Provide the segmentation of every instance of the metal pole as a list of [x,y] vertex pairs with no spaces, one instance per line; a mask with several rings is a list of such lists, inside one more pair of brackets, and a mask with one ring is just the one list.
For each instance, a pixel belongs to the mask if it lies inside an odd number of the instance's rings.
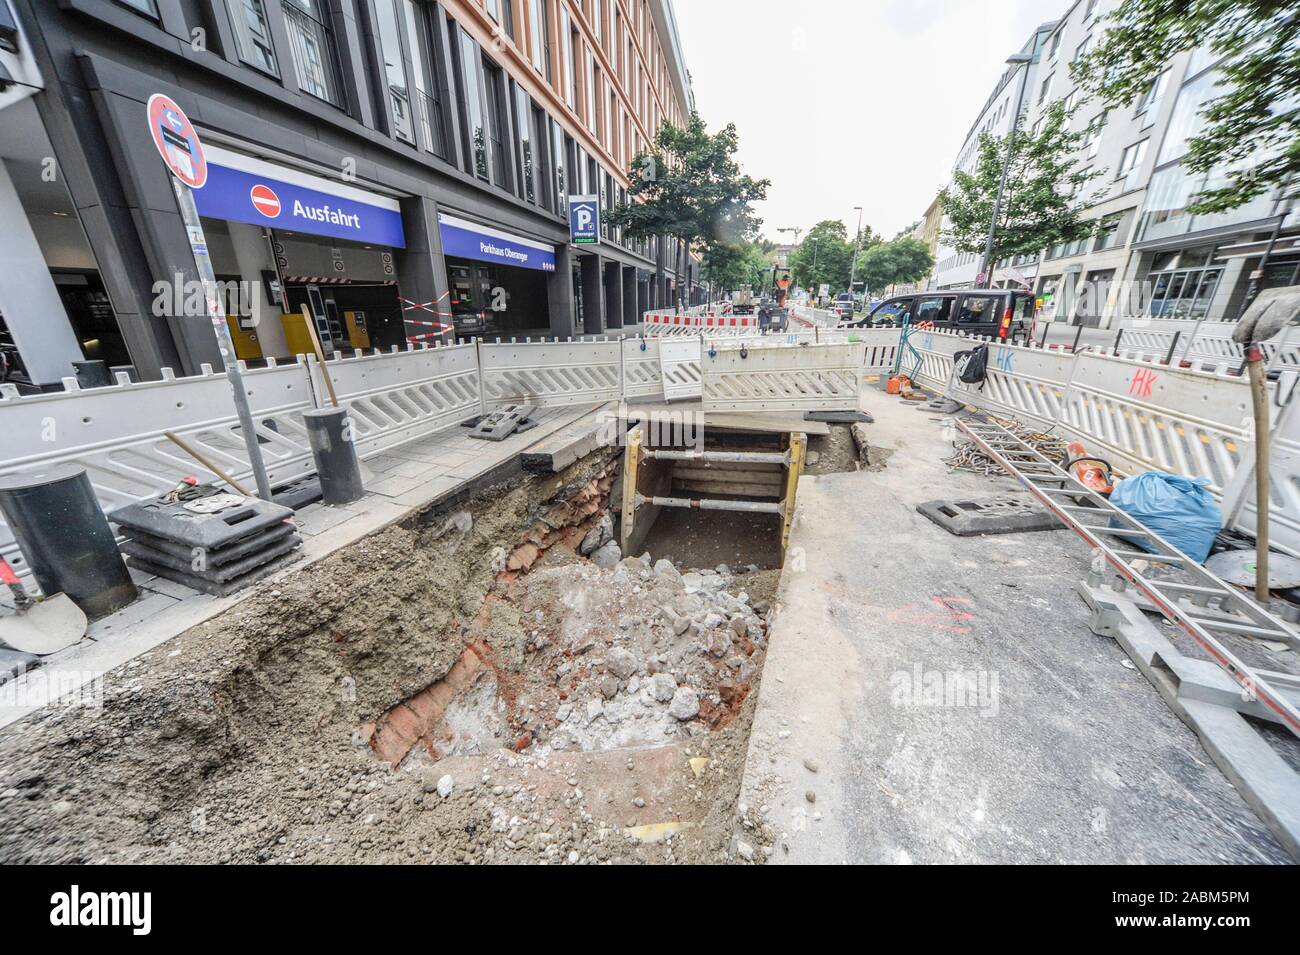
[[857,207],[859,215],[855,237],[854,250],[851,262],[851,271],[848,291],[850,295],[850,304],[852,304],[852,297],[855,278],[856,266],[856,258],[859,250],[860,240],[861,225],[863,214],[862,207]]
[[248,403],[246,390],[222,306],[217,293],[216,281],[200,217],[195,204],[191,188],[174,176],[170,177],[204,292],[205,302],[233,396],[236,411],[259,497],[270,502],[272,498],[271,488],[259,444],[258,436]]
[[1018,135],[1024,93],[1026,88],[1029,69],[1029,62],[1021,63],[1024,68],[1018,91],[1015,110],[1012,115],[1012,122],[1007,138],[1007,144],[1005,156],[990,222],[980,272],[983,276],[982,283],[977,279],[977,287],[988,288],[991,283],[990,265],[996,231],[1015,143]]

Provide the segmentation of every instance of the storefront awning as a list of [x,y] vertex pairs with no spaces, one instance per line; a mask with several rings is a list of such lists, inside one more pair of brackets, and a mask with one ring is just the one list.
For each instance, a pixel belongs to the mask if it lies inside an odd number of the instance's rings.
[[194,192],[197,209],[203,216],[393,248],[405,248],[400,206],[396,200],[337,182],[210,145],[205,150],[209,171],[207,184]]
[[556,270],[555,247],[440,212],[439,223],[444,255],[550,272]]

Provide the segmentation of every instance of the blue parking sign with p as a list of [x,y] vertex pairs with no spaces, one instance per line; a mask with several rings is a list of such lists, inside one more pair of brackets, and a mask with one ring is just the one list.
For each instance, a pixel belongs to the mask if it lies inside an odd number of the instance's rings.
[[595,195],[576,195],[569,198],[569,220],[572,244],[596,244],[599,240],[600,218],[599,196]]

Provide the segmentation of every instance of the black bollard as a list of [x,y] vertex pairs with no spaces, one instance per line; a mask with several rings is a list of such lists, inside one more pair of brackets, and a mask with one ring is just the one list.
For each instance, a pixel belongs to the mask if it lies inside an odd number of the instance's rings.
[[111,385],[113,381],[106,362],[98,360],[72,361],[76,379],[80,387],[84,389],[103,387]]
[[103,617],[131,603],[139,596],[84,468],[74,464],[64,464],[18,473],[0,478],[0,509],[44,594],[66,593],[92,620]]
[[309,441],[320,483],[324,503],[334,505],[346,504],[360,499],[364,492],[358,460],[346,408],[327,408],[306,411],[303,416],[308,430]]

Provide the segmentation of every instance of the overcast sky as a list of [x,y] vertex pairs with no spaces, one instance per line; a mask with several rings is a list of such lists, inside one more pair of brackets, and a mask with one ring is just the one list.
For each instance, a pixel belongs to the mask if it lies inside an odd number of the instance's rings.
[[1035,26],[1065,13],[1069,0],[673,0],[698,109],[711,130],[734,122],[740,137],[739,159],[748,174],[772,179],[767,201],[757,205],[764,235],[775,241],[793,241],[793,234],[776,231],[783,226],[808,227],[821,219],[842,218],[851,234],[858,218],[853,206],[863,205],[863,221],[887,239],[919,219],[946,179],[966,133],[1005,67],[1005,57],[1022,47]]

